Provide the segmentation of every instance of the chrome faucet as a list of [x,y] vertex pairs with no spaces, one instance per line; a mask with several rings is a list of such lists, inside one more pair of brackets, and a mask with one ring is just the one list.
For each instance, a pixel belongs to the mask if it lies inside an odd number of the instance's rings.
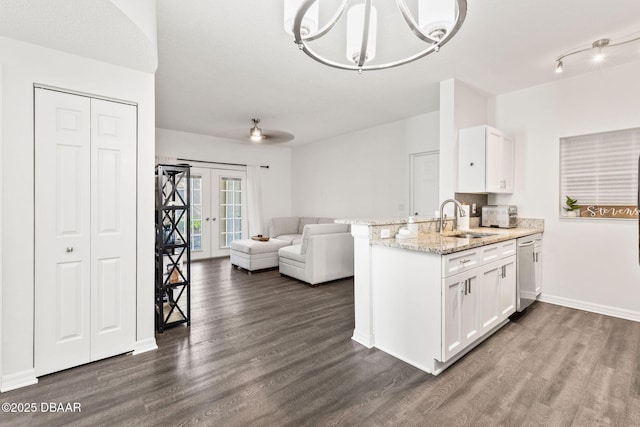
[[[466,215],[463,209],[461,203],[454,199],[447,199],[441,203],[440,208],[440,213],[439,211],[440,219],[439,232],[441,235],[444,230],[445,226],[444,219],[444,213],[443,213],[445,205],[450,202],[455,204],[454,209],[454,216],[455,214],[454,223],[454,228],[457,226],[458,212],[460,217],[464,217]],[[457,212],[455,206],[457,206]]]

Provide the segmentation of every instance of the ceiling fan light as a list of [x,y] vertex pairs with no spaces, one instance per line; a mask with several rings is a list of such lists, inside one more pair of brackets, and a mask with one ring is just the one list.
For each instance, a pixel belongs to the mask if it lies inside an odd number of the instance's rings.
[[448,34],[454,26],[456,21],[456,0],[419,0],[418,9],[418,24],[423,33],[435,39],[440,40]]
[[[349,9],[347,13],[347,27],[346,50],[346,57],[348,61],[357,63],[359,59],[362,43],[365,14],[365,4],[356,4]],[[377,12],[376,8],[372,6],[371,8],[369,25],[367,49],[364,62],[373,60],[376,55],[377,18]]]
[[[313,5],[308,9],[302,20],[301,27],[301,35],[305,36],[314,33],[318,30],[319,14],[319,1],[315,1]],[[284,31],[293,36],[293,26],[296,15],[300,7],[304,0],[284,0]]]
[[254,125],[250,130],[249,136],[252,141],[261,141],[263,138],[262,129],[257,126],[257,120],[253,118],[254,124]]

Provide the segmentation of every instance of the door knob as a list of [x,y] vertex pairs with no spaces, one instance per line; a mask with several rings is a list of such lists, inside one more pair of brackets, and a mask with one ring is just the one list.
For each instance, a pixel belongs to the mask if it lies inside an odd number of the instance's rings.
[[211,219],[209,218],[204,219],[207,221],[208,221]]
[[74,248],[72,247],[67,247],[66,250],[67,253],[69,253],[73,252]]

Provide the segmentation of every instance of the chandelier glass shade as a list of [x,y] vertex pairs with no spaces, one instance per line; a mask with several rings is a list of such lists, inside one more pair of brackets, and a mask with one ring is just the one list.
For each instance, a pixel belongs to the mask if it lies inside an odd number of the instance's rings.
[[[322,64],[341,69],[360,71],[378,70],[395,67],[411,62],[437,51],[457,33],[466,17],[467,0],[376,0],[376,7],[373,0],[284,0],[284,25],[287,32],[293,35],[295,44],[306,54]],[[401,37],[394,37],[397,33],[386,33],[386,39],[377,40],[381,35],[378,31],[381,27],[386,30],[394,24],[405,38],[410,36],[413,50],[407,53],[404,46],[393,46]],[[331,40],[330,44],[343,44],[346,55],[329,54],[316,48],[321,40]],[[394,2],[396,6],[396,14],[400,19],[393,17],[390,8],[380,10],[384,6],[388,6]],[[377,48],[384,45],[386,54],[382,60],[374,62],[380,53]],[[402,52],[399,57],[393,57],[394,52]],[[378,22],[379,17],[385,21]]]

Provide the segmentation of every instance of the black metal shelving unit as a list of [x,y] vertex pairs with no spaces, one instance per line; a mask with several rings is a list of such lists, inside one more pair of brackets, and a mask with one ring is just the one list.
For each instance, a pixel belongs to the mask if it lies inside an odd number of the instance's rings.
[[190,165],[169,165],[161,164],[156,166],[156,210],[155,219],[156,235],[155,290],[156,328],[160,333],[168,328],[183,324],[190,325],[191,316],[190,309],[190,233],[191,214],[190,209]]

